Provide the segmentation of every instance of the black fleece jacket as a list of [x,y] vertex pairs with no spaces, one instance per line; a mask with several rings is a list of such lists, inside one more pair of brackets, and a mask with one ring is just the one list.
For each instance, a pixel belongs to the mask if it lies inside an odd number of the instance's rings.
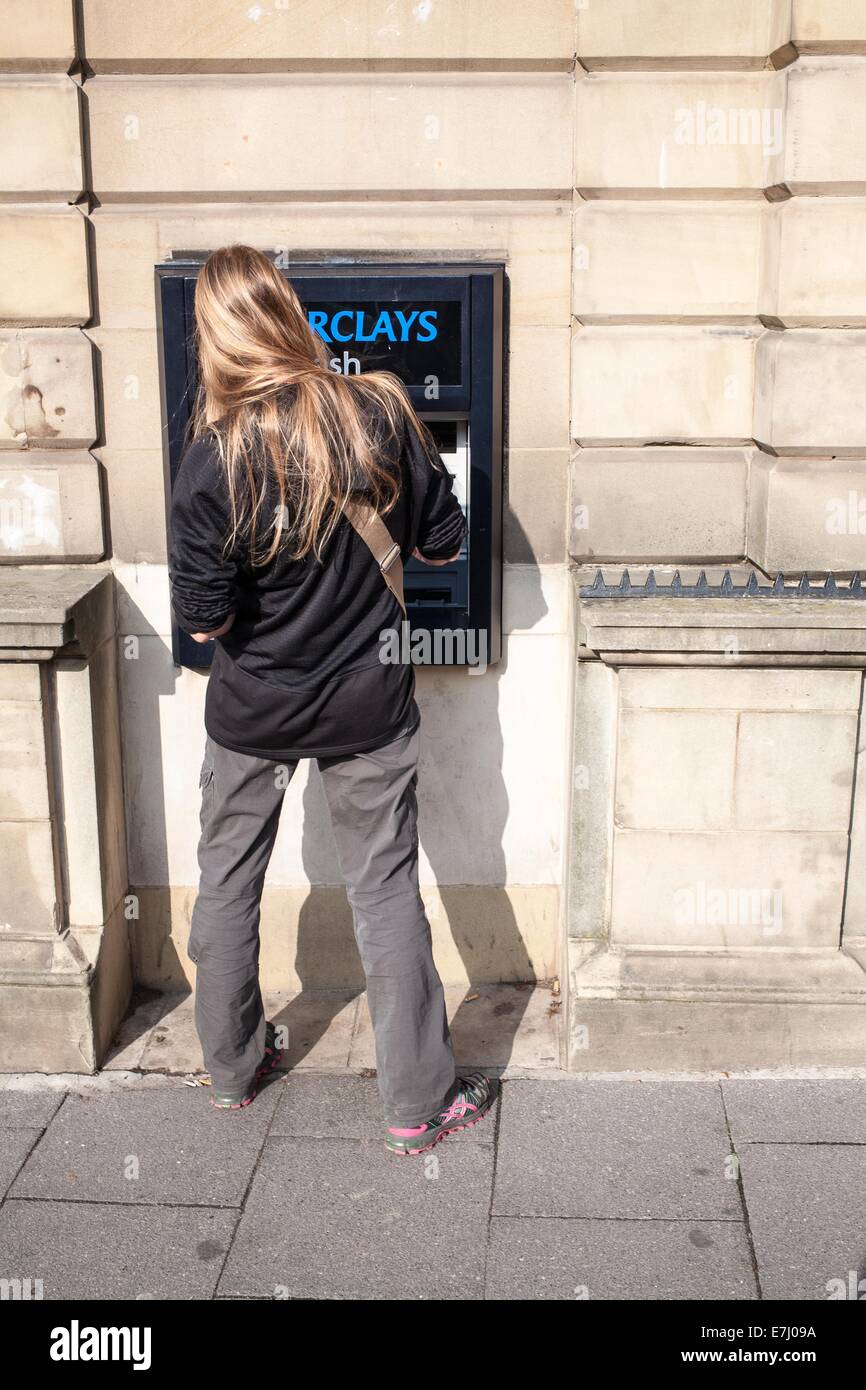
[[[253,566],[243,537],[226,554],[224,548],[229,529],[229,502],[223,467],[213,444],[199,441],[187,448],[172,493],[169,569],[173,606],[179,625],[189,632],[214,631],[234,612],[233,626],[217,642],[206,702],[205,724],[214,740],[234,750],[279,759],[338,756],[379,746],[394,737],[411,712],[415,684],[412,668],[380,662],[380,632],[399,627],[403,616],[368,549],[345,518],[340,519],[320,561],[311,555],[295,561],[283,549],[265,566]],[[401,436],[383,451],[383,461],[399,474],[401,496],[384,520],[406,560],[415,548],[432,561],[456,554],[466,533],[465,518],[452,491],[453,479],[437,456],[432,456],[405,416]],[[279,498],[275,489],[262,514],[271,516]]]

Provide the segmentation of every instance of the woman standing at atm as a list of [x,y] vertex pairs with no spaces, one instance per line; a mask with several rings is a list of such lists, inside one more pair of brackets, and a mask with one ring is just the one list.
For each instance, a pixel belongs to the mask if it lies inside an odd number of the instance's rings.
[[398,380],[386,372],[343,377],[329,370],[325,344],[311,329],[293,288],[262,253],[234,245],[213,253],[199,273],[195,303],[200,389],[172,500],[170,574],[175,617],[197,642],[216,641],[205,706],[206,748],[201,774],[200,882],[187,951],[197,967],[195,1017],[216,1107],[237,1110],[253,1101],[259,1081],[279,1060],[275,1027],[265,1020],[258,976],[260,901],[286,787],[301,758],[316,758],[321,773],[367,981],[388,1150],[398,1154],[423,1153],[448,1133],[481,1119],[494,1101],[494,1082],[480,1073],[457,1077],[440,978],[433,962],[430,931],[419,892],[416,794],[419,723],[412,665],[383,661],[379,635],[398,628],[402,618],[402,562],[411,554],[430,564],[448,563],[460,549],[466,526],[448,474]]

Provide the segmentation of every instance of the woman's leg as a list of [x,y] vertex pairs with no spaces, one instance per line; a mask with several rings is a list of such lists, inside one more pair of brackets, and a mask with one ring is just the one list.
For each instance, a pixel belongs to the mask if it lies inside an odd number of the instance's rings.
[[456,1074],[442,985],[433,961],[430,930],[418,887],[418,845],[416,789],[419,726],[382,748],[343,759],[318,760],[354,920],[356,937],[366,976],[368,1001],[375,1037],[378,1080],[387,1125],[413,1126],[429,1118],[443,1103],[455,1084]]
[[197,965],[195,1019],[206,1065],[216,1090],[222,1094],[242,1096],[249,1090],[265,1048],[265,1021],[258,975],[260,901],[266,871],[275,840],[284,793],[297,764],[279,763],[229,751],[208,738],[201,774],[201,837],[198,854],[201,878],[190,931],[188,954]]

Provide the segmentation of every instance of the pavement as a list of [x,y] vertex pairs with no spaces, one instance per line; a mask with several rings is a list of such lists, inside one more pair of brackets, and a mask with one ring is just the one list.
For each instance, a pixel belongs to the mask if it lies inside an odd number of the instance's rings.
[[[866,1072],[689,1076],[564,1074],[555,1060],[557,1011],[549,992],[496,987],[462,1003],[476,1034],[475,1053],[457,1052],[462,1066],[485,1065],[503,1077],[497,1110],[475,1127],[446,1139],[429,1155],[408,1159],[385,1154],[376,1081],[360,1054],[348,1065],[363,999],[342,1001],[353,1017],[338,1050],[314,1022],[316,1001],[304,1003],[306,1029],[297,1026],[289,1070],[278,1072],[246,1111],[214,1112],[189,1029],[189,999],[145,998],[125,1025],[111,1064],[98,1076],[0,1076],[0,1280],[30,1280],[44,1299],[158,1299],[819,1300],[866,1297]],[[490,1062],[501,1040],[494,1021],[503,1019],[511,1060]],[[332,997],[322,1005],[332,1023],[343,1015]],[[156,1048],[162,1067],[141,1065]],[[508,1031],[516,1008],[522,1025]]]

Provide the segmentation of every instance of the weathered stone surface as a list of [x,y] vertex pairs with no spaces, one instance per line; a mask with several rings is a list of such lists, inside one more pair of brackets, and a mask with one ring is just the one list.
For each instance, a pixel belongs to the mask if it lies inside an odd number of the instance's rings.
[[610,950],[596,943],[572,941],[569,946],[569,979],[568,1066],[578,1072],[649,1070],[731,1071],[758,1067],[859,1066],[866,1015],[866,972],[836,949],[804,952],[777,947],[771,951],[646,951]]
[[46,76],[8,80],[0,85],[0,127],[3,133],[4,158],[0,182],[0,199],[15,200],[52,198],[57,201],[73,201],[81,192],[83,183],[79,121],[79,87],[68,77]]
[[866,458],[848,460],[777,458],[757,453],[753,459],[751,476],[748,555],[767,573],[784,572],[850,573],[863,567],[866,554]]
[[601,199],[578,203],[574,214],[573,309],[580,322],[608,322],[612,320],[682,322],[691,320],[754,321],[762,308],[761,252],[765,224],[771,210],[764,201],[642,203],[637,201]]
[[744,554],[748,456],[746,451],[644,447],[640,449],[580,449],[572,459],[569,552],[575,559],[642,559],[652,562],[732,559]]
[[18,821],[47,819],[49,815],[48,780],[42,703],[35,699],[15,700],[1,699],[0,704],[0,820]]
[[521,635],[543,636],[554,633],[563,634],[569,629],[569,587],[567,573],[563,566],[509,565],[503,570],[503,631],[510,637]]
[[866,267],[861,251],[866,235],[866,200],[855,198],[793,198],[774,209],[779,231],[778,287],[773,313],[787,327],[813,326],[863,326],[866,322]]
[[106,473],[111,513],[112,556],[117,562],[137,564],[158,563],[164,567],[167,557],[167,528],[165,482],[165,461],[161,449],[141,449],[119,450],[99,448],[94,451]]
[[[853,1067],[860,1065],[866,1008],[826,1004],[777,1002],[766,999],[732,1004],[703,1002],[700,976],[692,978],[695,997],[692,1001],[607,999],[579,1001],[574,1008],[574,1034],[582,1041],[569,1052],[570,1070],[598,1073],[621,1070],[674,1071],[727,1071],[735,1068],[828,1066]],[[743,962],[744,975],[751,969],[749,962]]]
[[[698,706],[694,680],[683,679],[682,706],[677,705],[677,672],[662,673],[663,682],[645,684],[643,698],[634,689],[649,672],[627,671],[621,676],[627,693],[619,724],[616,823],[628,829],[707,830],[845,831],[849,823],[857,721],[855,673],[815,673],[805,689],[813,689],[816,707],[774,711],[770,691],[764,693],[765,709],[749,711],[751,674],[735,670],[714,673],[718,691],[708,698],[709,709]],[[848,709],[820,708],[847,699]],[[683,671],[680,678],[703,674]]]
[[[843,931],[843,945],[854,952],[859,947],[858,959],[866,971],[866,742],[862,741],[857,751],[854,770],[854,792],[850,835],[851,850],[849,862]],[[862,730],[866,716],[866,689],[861,689],[860,724]]]
[[714,833],[617,830],[614,841],[611,922],[611,940],[619,945],[678,946],[685,949],[784,946],[836,947],[839,941],[848,843],[846,834],[784,833],[739,829]]
[[743,713],[739,720],[735,777],[734,820],[739,827],[805,831],[846,831],[849,825],[857,738],[857,713],[814,712],[788,713]]
[[789,597],[782,603],[766,596],[747,600],[717,598],[691,598],[682,604],[671,604],[665,597],[620,599],[614,604],[602,599],[582,598],[580,606],[580,641],[606,659],[648,665],[663,657],[668,664],[676,664],[700,652],[703,658],[730,667],[745,665],[839,666],[866,666],[866,610],[861,602],[818,597],[809,600]]
[[510,333],[509,394],[511,424],[509,435],[511,448],[546,449],[560,449],[568,447],[568,411],[570,330],[555,328],[517,328]]
[[360,257],[403,256],[410,260],[441,260],[446,247],[449,259],[478,258],[507,262],[510,291],[510,322],[512,326],[568,326],[570,322],[570,208],[565,204],[533,199],[434,201],[424,200],[365,202],[360,216],[357,202],[351,199],[284,203],[272,208],[267,203],[146,207],[106,204],[92,214],[99,278],[100,326],[107,330],[143,329],[153,334],[155,319],[153,265],[179,251],[207,252],[239,240],[288,259],[304,252],[310,258],[350,252]]
[[662,443],[742,443],[752,436],[752,401],[755,349],[759,336],[749,329],[735,329],[587,326],[575,335],[572,356],[571,436],[583,445]]
[[[746,1005],[782,1003],[821,1006],[842,1004],[856,1006],[849,1020],[839,1019],[837,1037],[852,1042],[866,1012],[866,972],[849,956],[835,949],[798,950],[781,945],[772,950],[756,951],[752,948],[705,951],[674,952],[621,949],[611,950],[606,943],[572,940],[569,944],[571,986],[579,1006],[595,1000],[612,1000],[681,1002],[696,1009],[700,1001],[711,1003],[723,1015],[719,1005]],[[750,1066],[805,1065],[809,1054],[801,1049],[806,1012],[797,1022],[797,1047],[786,1050],[784,1037],[767,1052],[763,1026],[758,1061],[748,1062],[748,1048],[731,1047],[729,1060],[710,1061],[708,1052],[695,1055],[696,1070]],[[817,1039],[816,1057],[825,1039]]]
[[505,562],[515,564],[561,562],[565,559],[568,476],[568,452],[564,449],[512,449],[508,452],[507,471],[507,498],[503,518],[503,548]]
[[612,811],[615,781],[617,694],[615,674],[599,662],[581,661],[577,665],[573,706],[573,752],[568,851],[567,929],[569,936],[601,938],[609,929],[609,885],[613,835]]
[[52,561],[68,563],[99,560],[105,552],[98,463],[90,454],[74,452],[39,454],[28,450],[17,456],[0,454],[0,563],[16,564]]
[[0,208],[0,323],[7,325],[56,325],[85,323],[90,316],[90,302],[85,219],[78,210]]
[[577,0],[578,56],[588,66],[624,65],[646,67],[671,58],[693,66],[733,67],[737,66],[762,67],[764,59],[790,41],[790,5],[784,0],[735,0],[721,8],[712,0],[675,0],[662,6],[647,6],[640,0],[607,0],[601,5],[588,0]]
[[59,568],[10,568],[4,571],[0,595],[0,648],[58,648],[74,640],[81,651],[89,655],[113,630],[113,580],[106,569],[65,567]]
[[[570,186],[571,78],[566,74],[460,74],[453,78],[417,74],[409,84],[403,77],[342,75],[338,82],[326,77],[157,78],[134,82],[99,76],[87,85],[94,189],[102,200],[161,194],[187,200],[203,195],[223,201],[258,194],[297,194],[304,190],[361,194],[368,199],[374,191],[502,190],[561,192]],[[316,131],[315,140],[274,138],[280,131]],[[511,112],[507,126],[502,122],[503,102]]]
[[48,818],[33,818],[24,820],[0,820],[0,862],[3,866],[3,874],[0,880],[0,923],[5,931],[51,932],[57,924],[60,908],[58,897],[51,829]]
[[55,672],[55,703],[56,737],[64,757],[56,775],[65,815],[60,830],[67,867],[67,910],[70,927],[101,928],[127,890],[127,871],[118,710],[116,706],[117,673],[115,643],[110,640],[103,642],[87,663],[58,661]]
[[33,4],[31,0],[5,0],[2,29],[0,33],[0,67],[4,70],[35,70],[68,69],[75,57],[75,45],[73,19],[73,7],[68,0],[40,0],[40,4]]
[[620,714],[617,759],[616,825],[632,829],[650,828],[710,831],[731,825],[738,716],[734,712],[708,711],[625,710]]
[[107,449],[126,451],[161,450],[163,433],[160,393],[159,342],[155,331],[110,331],[93,327],[86,335],[100,354],[105,438]]
[[232,0],[193,0],[180,11],[168,0],[154,0],[144,8],[133,0],[88,0],[86,35],[88,58],[97,72],[132,70],[207,70],[209,65],[262,67],[279,63],[282,70],[294,63],[360,63],[381,60],[433,63],[450,60],[536,61],[570,63],[574,49],[574,18],[572,0],[545,0],[528,25],[522,0],[475,0],[469,8],[459,0],[440,0],[426,6],[413,0],[379,0],[360,8],[337,9],[301,7],[279,0],[267,7],[238,8]]
[[649,197],[700,189],[720,195],[755,193],[781,183],[784,152],[784,74],[756,74],[591,74],[576,85],[576,120],[580,136],[575,149],[575,185],[586,195],[616,196],[617,191],[640,191]]
[[618,677],[621,709],[771,711],[787,712],[836,711],[857,712],[860,700],[861,677],[857,672],[771,669],[764,671],[703,669],[699,667],[638,667],[622,670]]
[[58,329],[15,329],[0,333],[0,391],[3,401],[3,413],[0,419],[0,449],[29,448],[44,449],[85,448],[92,444],[97,434],[94,388],[93,348],[85,335],[75,328]]
[[866,46],[866,7],[861,0],[793,0],[792,36],[800,53],[827,52],[862,52]]
[[0,662],[0,701],[41,701],[40,667],[34,662]]
[[783,181],[796,194],[866,193],[866,59],[857,56],[801,58],[790,70]]
[[764,333],[757,346],[754,438],[765,447],[778,453],[852,454],[866,450],[866,426],[860,406],[860,394],[866,363],[866,330],[847,331],[798,329],[779,333]]

